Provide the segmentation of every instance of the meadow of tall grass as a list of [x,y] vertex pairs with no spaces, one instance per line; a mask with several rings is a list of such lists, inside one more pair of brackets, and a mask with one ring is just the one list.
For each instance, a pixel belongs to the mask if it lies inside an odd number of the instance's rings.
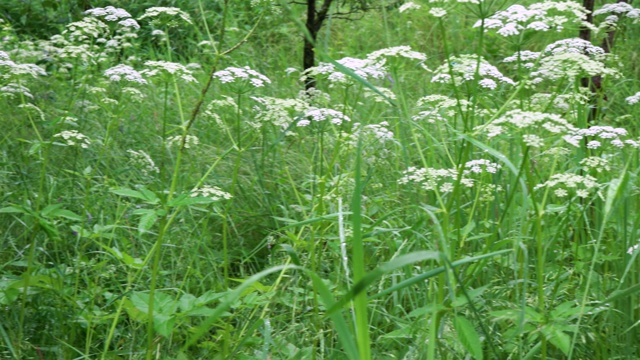
[[[329,17],[315,44],[318,66],[301,71],[305,7],[288,1],[182,0],[165,7],[143,7],[124,1],[100,4],[54,26],[51,34],[22,31],[28,23],[5,15],[0,26],[0,359],[640,359],[640,200],[638,191],[640,90],[638,52],[640,10],[627,3],[598,3],[593,14],[574,1],[510,2],[487,0],[390,2],[401,6],[378,6],[352,21]],[[311,77],[317,87],[304,90]]]

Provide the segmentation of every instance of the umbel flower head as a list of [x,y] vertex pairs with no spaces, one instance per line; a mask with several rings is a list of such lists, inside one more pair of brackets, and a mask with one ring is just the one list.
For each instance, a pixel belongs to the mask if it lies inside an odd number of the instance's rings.
[[150,77],[154,77],[158,76],[167,75],[175,76],[180,78],[187,82],[192,82],[196,83],[198,82],[193,75],[192,71],[183,65],[178,63],[171,62],[165,61],[147,61],[144,65],[148,68],[141,71],[140,74]]
[[[347,57],[336,61],[337,63],[353,72],[358,76],[364,79],[383,79],[387,71],[384,66],[385,59],[360,59]],[[334,64],[330,63],[321,62],[318,66],[307,69],[300,79],[305,82],[309,76],[314,77],[326,77],[332,86],[338,84],[342,84],[346,85],[353,84],[354,80],[341,71]],[[382,56],[382,53],[375,56]]]
[[499,11],[487,19],[475,23],[474,27],[484,26],[485,32],[496,28],[498,34],[506,37],[518,35],[525,30],[543,31],[547,31],[553,28],[561,31],[566,23],[571,22],[580,24],[588,12],[583,6],[574,1],[547,1],[535,3],[527,7],[518,4],[511,6],[505,10]]
[[90,139],[85,135],[75,130],[69,130],[67,131],[63,131],[60,133],[54,135],[54,137],[60,137],[65,141],[65,145],[69,146],[73,146],[78,145],[83,148],[88,148],[91,143]]
[[142,20],[146,19],[150,21],[154,26],[165,25],[171,27],[179,26],[181,20],[182,21],[192,25],[191,17],[185,12],[178,8],[174,7],[153,7],[146,9],[144,14],[137,19]]
[[[471,81],[476,81],[481,87],[493,90],[497,87],[498,83],[512,85],[516,85],[513,80],[505,76],[495,67],[482,58],[474,54],[450,57],[449,62],[452,68],[453,82],[457,85]],[[445,63],[435,70],[432,82],[441,83],[452,83],[452,78],[449,69],[449,64]]]
[[121,64],[108,69],[104,73],[105,76],[109,78],[110,81],[114,82],[118,82],[122,80],[135,83],[142,84],[147,84],[147,80],[144,79],[141,73],[137,71],[128,65]]
[[312,108],[307,110],[303,116],[303,119],[298,122],[296,126],[303,127],[310,125],[311,121],[318,122],[327,120],[335,125],[339,125],[346,121],[348,122],[352,120],[346,115],[339,111],[327,108]]
[[233,67],[227,67],[226,69],[218,71],[213,74],[213,77],[218,79],[223,83],[236,83],[249,84],[254,87],[261,87],[268,83],[272,82],[264,75],[254,70],[247,66],[241,68]]

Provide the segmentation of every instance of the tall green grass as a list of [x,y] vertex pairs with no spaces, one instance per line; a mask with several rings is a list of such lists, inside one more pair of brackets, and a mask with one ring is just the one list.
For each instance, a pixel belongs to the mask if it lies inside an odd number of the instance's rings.
[[[319,97],[299,94],[303,6],[292,4],[250,6],[232,1],[174,2],[192,15],[190,21],[143,22],[132,46],[104,52],[102,60],[64,59],[3,23],[1,50],[15,63],[46,66],[47,76],[16,74],[11,64],[1,63],[0,88],[14,82],[30,90],[1,98],[0,172],[0,357],[12,359],[287,359],[291,358],[408,359],[601,359],[638,357],[639,290],[637,190],[638,150],[630,145],[619,149],[600,137],[601,147],[588,146],[587,136],[574,146],[543,126],[525,129],[505,122],[511,116],[545,114],[545,125],[561,120],[574,127],[608,126],[627,129],[622,139],[637,140],[636,108],[624,100],[638,91],[636,54],[629,50],[638,26],[626,21],[619,26],[613,51],[618,61],[605,61],[623,76],[604,78],[603,93],[581,102],[581,74],[532,85],[525,59],[510,63],[501,60],[519,50],[541,51],[556,40],[577,36],[577,27],[569,24],[560,32],[523,32],[522,36],[506,38],[472,25],[509,6],[501,3],[443,5],[448,15],[436,19],[425,2],[421,9],[399,13],[394,7],[371,11],[353,22],[332,18],[316,43],[318,59],[344,75],[345,85],[317,74]],[[486,89],[476,81],[433,82],[437,75],[455,77],[466,61],[465,54],[479,55],[516,82]],[[147,84],[110,81],[104,71],[123,62],[138,70],[151,69],[146,60],[202,65],[191,70],[198,83],[187,81],[180,73],[144,74]],[[387,57],[383,77],[370,77],[339,61],[346,57],[363,59],[376,50],[401,44],[427,55],[427,60]],[[271,80],[258,88],[245,81],[223,82],[219,70],[248,66]],[[342,121],[312,120],[313,109],[339,110]],[[559,174],[571,174],[578,185],[561,188],[549,181]],[[90,141],[86,148],[59,135],[73,129]],[[105,49],[102,41],[76,40],[96,55]],[[472,79],[480,79],[482,59],[472,56]],[[107,24],[103,37],[118,36],[115,23]],[[601,171],[584,161],[608,161]],[[590,188],[579,182],[591,175],[597,184]],[[501,121],[502,134],[488,134]],[[597,118],[589,118],[592,106],[598,107]]]

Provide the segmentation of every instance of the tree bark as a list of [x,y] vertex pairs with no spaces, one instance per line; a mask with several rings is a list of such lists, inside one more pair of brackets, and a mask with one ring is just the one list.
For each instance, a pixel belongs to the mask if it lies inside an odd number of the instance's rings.
[[[599,93],[602,93],[602,78],[599,74],[590,78],[582,78],[581,83],[582,87],[589,87],[592,93],[593,101],[589,115],[588,123],[592,123],[596,119],[599,109],[597,105],[597,97]],[[603,40],[601,46],[605,53],[609,54],[613,46],[616,30],[612,29],[607,32],[607,36]],[[592,14],[595,6],[595,0],[583,0],[583,5],[589,12],[587,15],[586,21],[593,24],[593,18]],[[586,27],[582,27],[579,34],[580,38],[587,41],[591,41],[591,31]],[[628,0],[618,0],[617,3],[628,3]],[[607,100],[606,95],[603,95],[603,100]]]
[[[307,9],[306,28],[311,38],[311,39],[304,35],[303,56],[303,72],[315,66],[315,55],[314,46],[319,32],[324,21],[327,17],[333,0],[324,0],[318,12],[316,5],[316,0],[307,0]],[[315,87],[316,83],[315,78],[311,76],[307,76],[305,80],[305,89],[308,90]]]

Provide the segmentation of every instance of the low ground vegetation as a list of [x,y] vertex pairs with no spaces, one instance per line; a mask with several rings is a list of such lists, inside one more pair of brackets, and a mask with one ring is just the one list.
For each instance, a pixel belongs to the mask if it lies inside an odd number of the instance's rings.
[[[315,44],[318,65],[301,73],[304,10],[294,3],[266,1],[175,1],[171,7],[97,7],[65,13],[65,23],[32,29],[3,12],[0,48],[0,318],[0,357],[15,359],[313,359],[634,359],[640,357],[640,274],[638,173],[640,77],[636,51],[640,11],[627,3],[599,4],[588,24],[586,9],[572,0],[519,4],[470,0],[453,2],[394,2],[370,11],[354,22],[328,18]],[[304,90],[312,76],[316,87]],[[589,40],[577,36],[588,28]]]

